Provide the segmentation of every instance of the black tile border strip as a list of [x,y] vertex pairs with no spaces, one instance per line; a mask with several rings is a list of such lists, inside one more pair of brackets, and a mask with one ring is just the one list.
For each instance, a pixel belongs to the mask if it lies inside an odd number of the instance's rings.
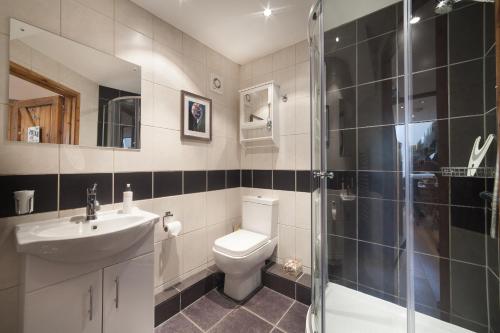
[[311,305],[311,278],[309,274],[303,273],[297,277],[285,276],[285,273],[281,274],[277,274],[273,271],[280,270],[279,265],[273,262],[269,262],[262,270],[262,279],[263,285],[275,291],[306,305]]

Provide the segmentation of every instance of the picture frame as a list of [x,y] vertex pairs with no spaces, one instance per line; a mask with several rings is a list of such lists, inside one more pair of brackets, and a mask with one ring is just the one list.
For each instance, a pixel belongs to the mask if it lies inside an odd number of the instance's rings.
[[212,100],[208,98],[187,91],[181,90],[181,139],[187,139],[198,140],[210,142],[212,138]]

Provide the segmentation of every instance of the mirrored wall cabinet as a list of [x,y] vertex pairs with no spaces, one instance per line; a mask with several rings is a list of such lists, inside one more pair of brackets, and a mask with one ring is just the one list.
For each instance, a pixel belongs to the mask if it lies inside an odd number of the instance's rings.
[[279,147],[279,86],[272,81],[240,90],[240,142],[244,148]]

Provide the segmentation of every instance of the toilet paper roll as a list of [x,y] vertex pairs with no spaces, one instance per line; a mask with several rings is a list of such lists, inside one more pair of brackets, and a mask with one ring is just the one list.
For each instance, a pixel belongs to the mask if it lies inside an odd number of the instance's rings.
[[164,231],[173,236],[178,236],[182,230],[182,225],[180,221],[173,221],[171,222],[165,222],[164,225]]

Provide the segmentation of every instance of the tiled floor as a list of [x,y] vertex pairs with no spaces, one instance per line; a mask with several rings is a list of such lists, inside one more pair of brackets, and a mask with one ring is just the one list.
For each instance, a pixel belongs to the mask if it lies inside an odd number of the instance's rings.
[[306,320],[307,306],[272,290],[265,286],[250,299],[242,304],[238,304],[226,297],[217,290],[213,290],[155,329],[155,333],[198,333],[202,332],[231,333],[265,333],[269,332],[278,333],[304,333]]

